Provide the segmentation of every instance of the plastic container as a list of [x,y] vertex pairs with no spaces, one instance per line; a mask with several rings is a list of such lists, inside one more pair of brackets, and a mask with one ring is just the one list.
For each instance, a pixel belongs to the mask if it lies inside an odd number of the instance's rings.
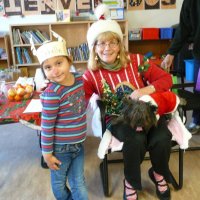
[[139,28],[133,28],[133,29],[129,31],[129,40],[141,40],[142,38],[142,30]]
[[185,64],[185,77],[186,81],[191,82],[195,81],[194,80],[194,60],[192,59],[188,60],[184,60]]
[[163,39],[172,39],[173,37],[173,28],[160,28],[160,38]]
[[4,94],[5,81],[1,81],[0,79],[0,105],[5,103],[6,102],[6,98]]
[[[19,81],[21,79],[17,79],[19,80],[16,82],[12,82],[6,83],[4,88],[4,92],[9,102],[10,101],[20,101],[24,100],[29,99],[32,97],[34,90],[34,85],[30,82],[29,84],[28,81],[25,85],[24,83]],[[23,79],[21,76],[20,78]],[[31,79],[30,77],[29,79]]]
[[158,40],[159,38],[159,28],[142,28],[142,39],[145,40]]

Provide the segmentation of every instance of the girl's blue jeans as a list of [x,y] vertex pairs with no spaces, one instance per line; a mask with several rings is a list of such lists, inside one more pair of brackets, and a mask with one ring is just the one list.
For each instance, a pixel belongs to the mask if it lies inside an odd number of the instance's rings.
[[[54,145],[54,154],[56,158],[60,160],[62,164],[59,166],[60,170],[51,170],[51,182],[53,193],[57,200],[88,200],[88,196],[84,175],[84,148],[83,143],[77,143],[79,144]],[[67,186],[67,180],[70,188],[70,190]]]

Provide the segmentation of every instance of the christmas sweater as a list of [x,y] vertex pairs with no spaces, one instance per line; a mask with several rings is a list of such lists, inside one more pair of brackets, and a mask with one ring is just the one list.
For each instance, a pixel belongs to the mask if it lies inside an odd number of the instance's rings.
[[94,93],[100,96],[101,98],[105,91],[104,83],[106,82],[111,90],[113,94],[117,94],[120,98],[124,94],[130,93],[136,89],[142,88],[149,84],[154,85],[156,92],[161,92],[166,91],[170,89],[172,85],[172,80],[171,75],[160,68],[155,64],[151,61],[148,61],[148,67],[143,70],[141,69],[144,65],[144,59],[145,59],[142,55],[138,54],[129,54],[131,62],[126,67],[122,67],[119,71],[109,71],[102,68],[95,71],[86,70],[83,76],[85,93],[86,95],[86,99],[88,102],[93,93]]

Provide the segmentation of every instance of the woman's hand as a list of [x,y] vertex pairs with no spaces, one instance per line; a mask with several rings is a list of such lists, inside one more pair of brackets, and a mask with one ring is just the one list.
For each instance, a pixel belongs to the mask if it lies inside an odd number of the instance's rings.
[[155,91],[155,89],[153,85],[148,85],[150,86],[147,86],[143,88],[135,90],[131,93],[130,98],[133,99],[138,99],[144,95],[148,95],[154,93]]
[[43,154],[44,159],[50,169],[55,170],[59,170],[59,165],[61,165],[61,163],[56,157],[51,154]]

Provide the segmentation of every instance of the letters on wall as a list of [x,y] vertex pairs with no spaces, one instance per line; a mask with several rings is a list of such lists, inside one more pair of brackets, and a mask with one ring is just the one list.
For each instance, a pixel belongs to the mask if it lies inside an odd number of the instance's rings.
[[0,0],[0,16],[26,15],[52,14],[55,14],[55,11],[58,10],[66,9],[75,10],[79,12],[88,12],[93,11],[93,10],[98,4],[103,2],[115,5],[120,3],[123,2],[125,8],[129,10],[138,10],[161,9],[171,9],[176,8],[176,0],[117,0],[113,1],[103,0]]

